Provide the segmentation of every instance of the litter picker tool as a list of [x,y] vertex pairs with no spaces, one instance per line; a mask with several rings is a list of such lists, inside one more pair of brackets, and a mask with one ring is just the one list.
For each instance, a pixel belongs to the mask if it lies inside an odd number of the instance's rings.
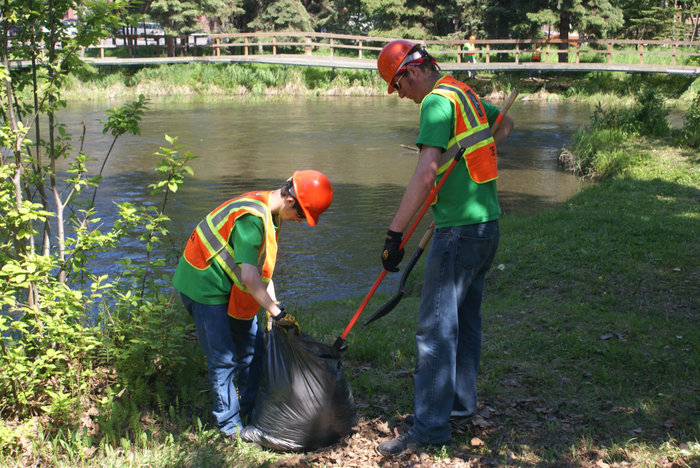
[[[425,213],[435,199],[438,193],[450,175],[457,163],[463,156],[464,150],[457,152],[452,161],[444,173],[437,185],[432,188],[403,238],[398,250],[403,249],[405,245],[422,219]],[[332,347],[339,351],[344,351],[347,347],[345,341],[347,336],[368,303],[385,277],[388,271],[383,268],[378,277],[343,332],[336,340]],[[517,96],[518,92],[515,88],[510,94],[499,114],[505,115]],[[492,126],[492,133],[494,133],[500,124],[502,117],[500,117]],[[427,243],[432,235],[431,233],[426,242]],[[433,229],[431,224],[429,231]],[[390,309],[383,314],[389,313]]]

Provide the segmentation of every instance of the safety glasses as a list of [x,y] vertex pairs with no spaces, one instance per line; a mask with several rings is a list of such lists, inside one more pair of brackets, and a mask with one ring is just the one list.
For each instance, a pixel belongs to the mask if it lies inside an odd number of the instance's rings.
[[401,79],[405,76],[406,73],[404,73],[399,76],[399,77],[393,84],[393,86],[396,91],[400,91],[400,83]]
[[300,219],[304,219],[306,218],[302,208],[300,204],[297,200],[294,206],[297,212],[297,217]]

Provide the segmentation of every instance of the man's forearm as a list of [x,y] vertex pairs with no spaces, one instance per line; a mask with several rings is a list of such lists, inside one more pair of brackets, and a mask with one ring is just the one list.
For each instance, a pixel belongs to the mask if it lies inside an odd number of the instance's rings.
[[398,232],[403,232],[408,225],[415,214],[424,202],[435,182],[439,157],[442,152],[440,148],[428,146],[424,146],[420,152],[419,159],[416,169],[405,191],[400,205],[389,229]]

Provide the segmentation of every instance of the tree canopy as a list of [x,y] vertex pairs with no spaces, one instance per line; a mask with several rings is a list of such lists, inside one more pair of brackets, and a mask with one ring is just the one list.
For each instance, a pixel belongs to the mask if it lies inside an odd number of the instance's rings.
[[[159,22],[169,36],[181,36],[200,31],[227,32],[271,31],[309,31],[423,39],[452,37],[460,40],[474,34],[478,38],[514,38],[531,39],[557,33],[564,40],[572,32],[583,38],[613,38],[697,40],[700,18],[700,0],[333,0],[143,0],[124,9],[124,20],[133,19],[135,13],[145,20]],[[29,4],[31,0],[17,0]]]

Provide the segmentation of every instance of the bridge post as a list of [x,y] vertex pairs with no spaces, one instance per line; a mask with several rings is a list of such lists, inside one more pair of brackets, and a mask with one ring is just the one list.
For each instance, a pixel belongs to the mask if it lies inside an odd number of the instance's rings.
[[519,61],[519,57],[520,51],[519,42],[516,42],[515,45],[515,64],[520,63]]
[[244,37],[244,55],[247,56],[248,54],[248,36]]
[[580,62],[580,53],[581,43],[579,40],[576,44],[576,54],[575,52],[576,60],[576,64],[579,64]]
[[275,55],[277,54],[277,50],[276,45],[277,40],[276,36],[273,36],[272,39],[272,54]]
[[644,44],[639,44],[639,63],[642,64],[643,64],[644,48]]
[[613,46],[612,42],[609,42],[608,44],[607,63],[611,65],[611,61],[612,53]]
[[217,37],[215,40],[215,46],[216,44],[215,51],[215,56],[220,56],[220,47],[221,39]]
[[329,41],[330,45],[329,50],[330,48],[330,57],[333,57],[334,55],[334,46],[333,48],[334,43],[334,39],[332,38],[330,38]]
[[311,56],[311,50],[312,52],[311,43],[311,37],[309,36],[305,36],[305,55],[307,56]]
[[[672,65],[675,66],[676,64],[676,60],[677,44],[674,43],[672,46]],[[692,87],[692,83],[691,81],[691,85]]]
[[359,47],[358,52],[359,50],[359,57],[357,58],[361,59],[363,58],[362,49],[362,45],[363,41],[361,40],[359,40]]

